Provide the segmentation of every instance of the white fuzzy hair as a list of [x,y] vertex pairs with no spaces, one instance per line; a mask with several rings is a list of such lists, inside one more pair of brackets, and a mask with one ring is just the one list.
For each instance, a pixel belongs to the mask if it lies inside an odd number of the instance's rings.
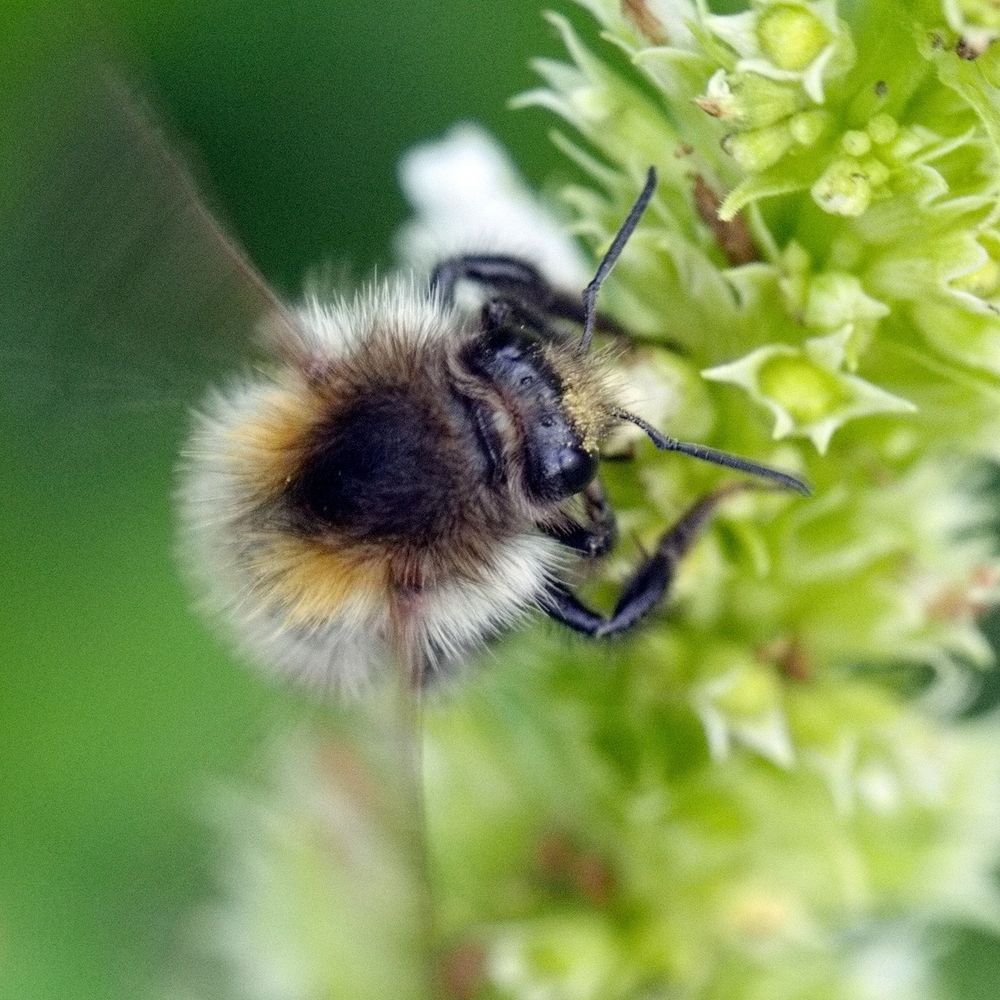
[[370,283],[350,297],[326,298],[309,291],[295,314],[299,322],[300,349],[307,355],[335,360],[345,356],[372,335],[388,333],[399,341],[425,343],[444,337],[456,336],[464,324],[462,314],[442,302],[438,296],[429,293],[426,284],[410,274]]

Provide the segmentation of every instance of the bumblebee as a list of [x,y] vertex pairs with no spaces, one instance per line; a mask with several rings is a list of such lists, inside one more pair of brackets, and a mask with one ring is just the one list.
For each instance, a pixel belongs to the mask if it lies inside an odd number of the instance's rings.
[[[616,423],[636,423],[657,446],[743,471],[779,487],[809,492],[801,479],[741,458],[667,437],[621,406],[608,353],[590,350],[595,328],[618,328],[595,309],[597,294],[653,195],[657,177],[651,168],[644,188],[582,297],[554,289],[530,263],[513,257],[471,254],[446,259],[435,268],[428,288],[404,279],[373,285],[348,302],[311,299],[276,325],[269,339],[270,365],[264,372],[210,396],[184,452],[181,503],[186,549],[214,613],[226,619],[249,654],[286,674],[339,691],[358,690],[395,664],[403,664],[418,688],[535,609],[584,636],[600,638],[625,632],[663,601],[677,566],[724,497],[748,484],[731,484],[701,498],[669,529],[628,578],[609,617],[583,604],[565,580],[572,558],[594,559],[608,552],[615,540],[615,518],[598,476],[601,446]],[[457,291],[466,284],[481,293],[478,308],[460,306]]]

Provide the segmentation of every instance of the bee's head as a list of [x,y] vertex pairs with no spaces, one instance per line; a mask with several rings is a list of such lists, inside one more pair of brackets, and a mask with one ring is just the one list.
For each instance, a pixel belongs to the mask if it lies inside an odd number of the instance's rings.
[[[501,400],[505,419],[521,453],[524,487],[531,501],[538,503],[556,503],[584,490],[597,474],[598,459],[597,446],[607,420],[600,405],[583,392],[564,355],[578,353],[576,346],[544,340],[523,329],[502,329],[485,332],[467,345],[465,358],[472,372],[490,384]],[[594,359],[581,357],[592,368]]]

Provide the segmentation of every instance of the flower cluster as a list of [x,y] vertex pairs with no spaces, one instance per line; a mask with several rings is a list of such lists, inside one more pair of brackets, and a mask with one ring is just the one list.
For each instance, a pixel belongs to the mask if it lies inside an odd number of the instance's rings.
[[[978,620],[999,593],[984,463],[1000,456],[1000,270],[996,227],[1000,174],[1000,47],[987,46],[993,4],[755,0],[743,12],[722,14],[686,0],[582,0],[602,26],[602,49],[586,44],[568,19],[552,15],[571,59],[536,63],[545,84],[516,102],[550,109],[569,127],[553,136],[588,181],[561,191],[580,237],[601,253],[653,163],[662,185],[618,267],[609,300],[644,345],[621,361],[636,409],[675,432],[805,473],[817,490],[810,502],[780,495],[734,500],[680,574],[669,622],[614,650],[567,649],[536,635],[504,656],[525,665],[505,681],[484,681],[472,753],[468,719],[447,707],[433,719],[432,830],[457,938],[470,933],[486,952],[484,982],[503,997],[914,997],[936,995],[923,932],[935,919],[997,919],[990,874],[998,846],[992,813],[1000,757],[980,731],[954,717],[976,671],[993,663]],[[628,535],[645,545],[719,474],[696,463],[669,461],[636,444],[637,462],[607,475]],[[605,578],[623,578],[635,550],[610,561]]]
[[[622,297],[646,339],[682,344],[682,358],[716,387],[693,405],[710,412],[714,444],[805,469],[818,488],[814,503],[777,502],[766,518],[738,517],[743,554],[758,574],[735,574],[730,601],[716,599],[711,631],[766,647],[781,639],[794,642],[816,670],[872,660],[945,660],[953,651],[987,660],[973,613],[994,590],[996,563],[985,530],[977,461],[997,456],[1000,268],[996,260],[1000,109],[990,82],[1000,69],[1000,51],[990,48],[971,61],[948,8],[898,3],[837,5],[833,0],[759,0],[743,13],[720,15],[680,2],[612,4],[591,0],[589,6],[660,100],[589,52],[566,20],[555,18],[574,62],[537,64],[548,86],[521,99],[556,110],[601,156],[600,162],[565,134],[556,137],[602,192],[574,187],[565,194],[580,216],[579,232],[601,246],[626,208],[645,163],[655,163],[667,179],[619,272]],[[811,585],[840,594],[852,626],[834,638],[812,613],[828,602],[803,591]],[[753,615],[741,613],[748,587],[743,575],[757,576]],[[938,594],[964,593],[944,623]],[[701,480],[703,471],[668,468],[661,477]],[[615,130],[627,128],[639,141],[625,141]]]

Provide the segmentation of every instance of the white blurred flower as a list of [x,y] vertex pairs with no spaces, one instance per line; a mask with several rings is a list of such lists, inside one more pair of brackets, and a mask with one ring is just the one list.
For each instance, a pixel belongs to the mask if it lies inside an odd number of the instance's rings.
[[404,226],[397,239],[398,256],[411,266],[429,270],[438,260],[461,252],[498,253],[521,257],[536,265],[555,286],[581,290],[590,278],[588,261],[551,208],[531,193],[506,154],[486,131],[469,122],[453,127],[442,139],[415,147],[401,160],[400,180],[405,195],[415,210],[415,217]]

